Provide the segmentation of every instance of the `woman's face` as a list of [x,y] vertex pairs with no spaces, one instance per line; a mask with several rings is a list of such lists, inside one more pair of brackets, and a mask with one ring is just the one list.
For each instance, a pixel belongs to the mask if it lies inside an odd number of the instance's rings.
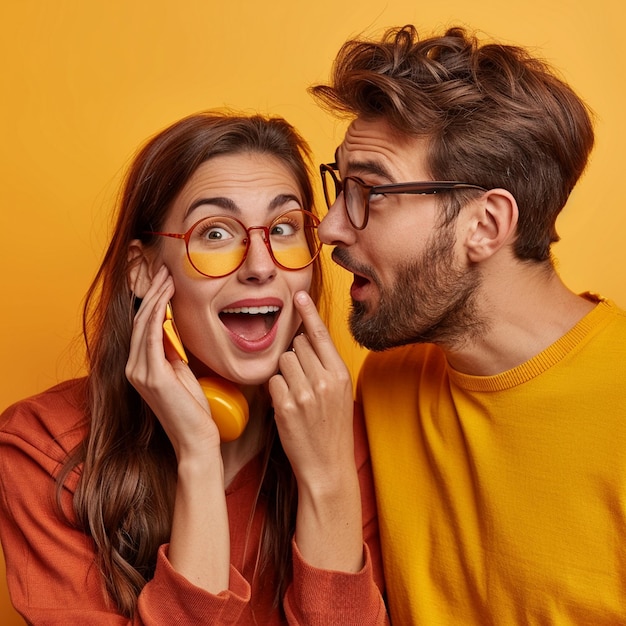
[[[284,270],[275,265],[263,240],[261,229],[251,232],[247,257],[237,270],[225,277],[208,278],[195,271],[188,261],[184,240],[163,237],[160,259],[168,268],[173,278],[176,292],[172,300],[175,321],[190,359],[190,365],[197,376],[214,373],[240,384],[260,384],[266,382],[277,370],[278,357],[288,348],[301,321],[293,306],[293,296],[296,291],[309,289],[312,277],[312,266],[296,271]],[[255,226],[269,226],[273,219],[286,211],[303,208],[301,191],[289,168],[275,157],[254,152],[215,157],[202,164],[191,177],[174,202],[163,229],[167,232],[184,233],[200,219],[214,215],[227,215],[237,218],[248,228]]]

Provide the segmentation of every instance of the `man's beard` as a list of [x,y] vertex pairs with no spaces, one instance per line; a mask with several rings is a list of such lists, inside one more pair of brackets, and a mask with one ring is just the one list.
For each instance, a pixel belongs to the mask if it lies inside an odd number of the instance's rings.
[[[380,297],[376,310],[370,313],[367,303],[353,300],[349,321],[352,335],[359,344],[373,351],[378,351],[413,343],[435,343],[450,348],[457,347],[484,329],[484,322],[477,314],[475,301],[480,280],[476,265],[463,270],[454,267],[454,234],[452,228],[444,226],[434,234],[418,259],[398,267],[394,284],[390,286],[384,286],[372,268],[364,266],[360,270],[378,286]],[[336,248],[333,254],[342,264],[359,271],[344,249]]]

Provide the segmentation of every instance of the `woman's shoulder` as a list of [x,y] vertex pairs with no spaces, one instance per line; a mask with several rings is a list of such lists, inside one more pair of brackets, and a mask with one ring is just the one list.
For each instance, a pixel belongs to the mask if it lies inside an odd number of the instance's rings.
[[53,457],[64,456],[74,448],[84,437],[86,424],[86,378],[79,378],[63,382],[47,390],[17,402],[6,409],[0,416],[0,444],[17,441],[26,442]]

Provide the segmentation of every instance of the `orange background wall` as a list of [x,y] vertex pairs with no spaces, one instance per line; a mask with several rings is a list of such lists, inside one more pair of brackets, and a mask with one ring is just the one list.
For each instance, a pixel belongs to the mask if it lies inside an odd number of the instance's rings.
[[[334,54],[345,39],[360,32],[377,33],[384,27],[412,22],[426,31],[460,23],[507,42],[528,46],[555,65],[597,113],[597,143],[592,162],[558,224],[563,241],[555,247],[561,273],[574,290],[597,290],[626,307],[626,224],[623,150],[626,143],[625,93],[626,39],[622,36],[625,11],[622,0],[528,0],[523,3],[504,3],[500,0],[420,2],[405,0],[317,0],[307,4],[284,0],[274,2],[190,0],[174,3],[162,0],[57,1],[25,0],[2,3],[0,10],[0,65],[2,88],[0,127],[0,270],[0,336],[1,356],[0,410],[15,401],[83,371],[79,319],[81,299],[95,271],[109,233],[111,209],[121,173],[137,146],[152,133],[186,114],[207,108],[224,107],[284,115],[310,140],[317,162],[330,160],[344,126],[326,116],[305,92],[310,84],[326,79]],[[335,271],[333,331],[350,366],[357,370],[364,353],[355,348],[344,329],[348,279]],[[0,622],[8,626],[22,623],[10,609],[5,589],[0,585]]]

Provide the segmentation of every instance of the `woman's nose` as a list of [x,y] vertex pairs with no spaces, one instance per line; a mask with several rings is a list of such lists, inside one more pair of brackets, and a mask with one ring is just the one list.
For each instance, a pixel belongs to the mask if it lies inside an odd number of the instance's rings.
[[271,279],[276,275],[277,269],[269,249],[269,244],[265,242],[267,235],[262,228],[251,228],[248,233],[249,243],[245,260],[238,272],[239,280],[248,281],[265,282]]

